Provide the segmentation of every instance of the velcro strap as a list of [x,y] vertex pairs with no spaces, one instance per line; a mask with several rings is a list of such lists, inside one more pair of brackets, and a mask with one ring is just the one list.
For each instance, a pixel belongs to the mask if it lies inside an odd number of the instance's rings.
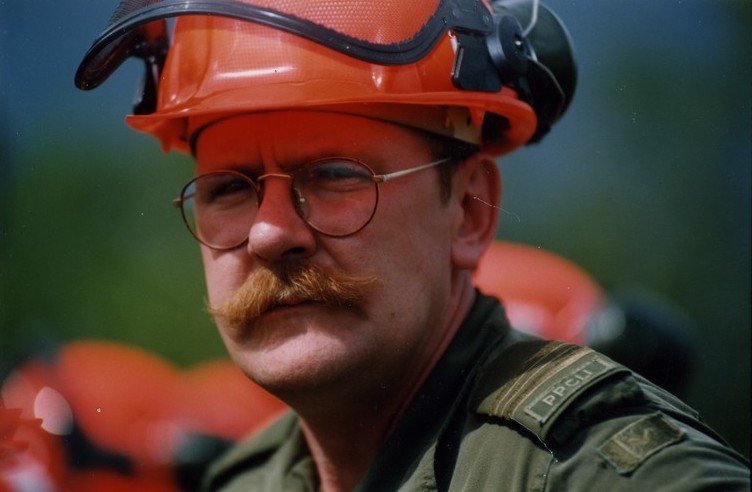
[[624,428],[615,434],[598,449],[599,453],[621,474],[630,474],[648,458],[662,449],[679,441],[684,437],[684,431],[659,412],[644,417]]

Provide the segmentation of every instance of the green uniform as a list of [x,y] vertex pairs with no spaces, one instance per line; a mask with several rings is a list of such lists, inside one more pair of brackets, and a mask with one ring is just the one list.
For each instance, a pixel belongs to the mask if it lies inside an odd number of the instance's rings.
[[[749,490],[749,466],[745,459],[724,444],[722,439],[700,422],[696,413],[671,395],[609,359],[589,349],[559,342],[544,342],[510,329],[503,310],[496,300],[480,296],[457,335],[421,389],[393,433],[387,439],[356,491],[363,492],[408,491],[676,491],[705,490],[726,491]],[[288,414],[251,441],[238,445],[214,465],[205,479],[206,490],[287,492],[316,491],[319,484],[315,468],[294,415]]]

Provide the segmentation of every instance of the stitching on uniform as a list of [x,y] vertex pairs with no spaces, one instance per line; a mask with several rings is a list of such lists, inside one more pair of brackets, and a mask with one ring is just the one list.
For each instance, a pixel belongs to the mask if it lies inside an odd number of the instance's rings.
[[497,393],[492,407],[495,415],[503,416],[509,418],[527,397],[547,381],[549,375],[557,371],[562,365],[566,365],[592,352],[591,350],[562,342],[551,342],[543,347],[529,359],[517,375],[499,389]]
[[528,360],[517,375],[500,389],[497,393],[493,406],[495,414],[510,417],[514,410],[529,392],[529,387],[531,383],[545,380],[545,375],[548,368],[548,364],[549,360],[555,360],[560,357],[559,351],[565,353],[571,350],[571,346],[560,342],[553,342],[546,345],[530,358]]

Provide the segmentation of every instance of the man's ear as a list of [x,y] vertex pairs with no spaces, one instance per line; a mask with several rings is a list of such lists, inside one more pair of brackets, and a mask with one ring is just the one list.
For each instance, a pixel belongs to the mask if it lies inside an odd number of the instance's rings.
[[489,154],[478,153],[468,159],[458,168],[454,177],[452,199],[460,207],[461,213],[457,215],[457,220],[452,245],[452,262],[455,268],[472,270],[477,266],[479,259],[486,250],[495,237],[499,216],[501,192],[501,182],[500,173],[493,158]]

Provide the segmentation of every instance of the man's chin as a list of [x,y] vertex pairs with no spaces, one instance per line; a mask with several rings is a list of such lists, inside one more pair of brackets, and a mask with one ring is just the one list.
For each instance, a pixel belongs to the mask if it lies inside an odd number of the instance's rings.
[[248,377],[268,391],[283,399],[287,396],[321,388],[351,373],[352,354],[343,347],[343,341],[338,341],[322,334],[314,335],[309,331],[295,334],[289,333],[286,338],[278,335],[273,340],[256,338],[250,343],[228,346],[231,356],[235,362]]

